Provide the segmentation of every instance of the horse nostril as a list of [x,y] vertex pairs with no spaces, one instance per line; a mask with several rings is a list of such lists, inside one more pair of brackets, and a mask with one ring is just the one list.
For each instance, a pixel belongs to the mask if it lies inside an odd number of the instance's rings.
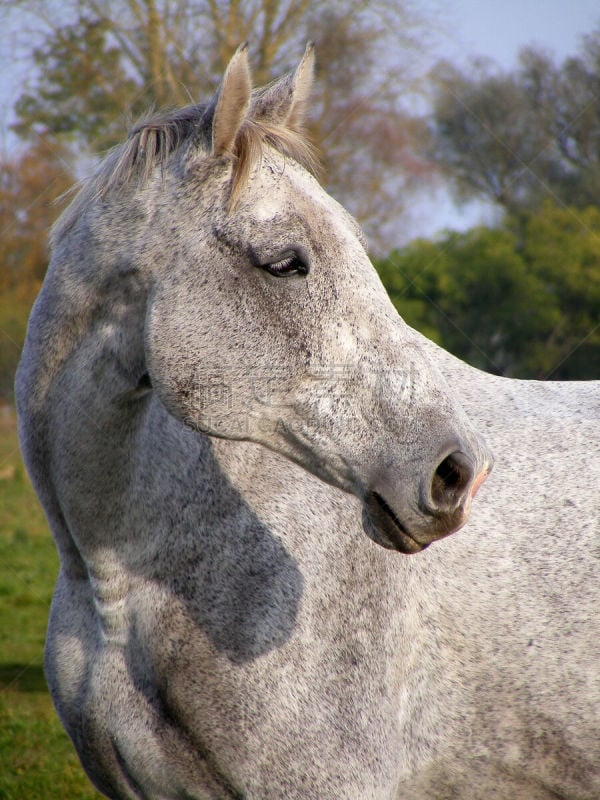
[[456,451],[445,457],[438,466],[434,474],[431,485],[431,497],[435,511],[449,511],[455,509],[460,503],[474,475],[474,468],[470,458],[460,451]]

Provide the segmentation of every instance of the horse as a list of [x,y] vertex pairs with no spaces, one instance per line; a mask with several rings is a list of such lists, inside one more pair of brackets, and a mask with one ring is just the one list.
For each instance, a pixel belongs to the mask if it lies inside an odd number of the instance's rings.
[[61,563],[50,612],[45,655],[45,673],[57,712],[93,785],[113,800],[309,800],[539,800],[600,797],[599,498],[599,383],[542,383],[496,378],[464,364],[408,327],[396,313],[368,257],[360,227],[314,178],[314,154],[303,131],[313,73],[313,49],[309,46],[297,69],[266,87],[253,90],[246,46],[236,51],[213,100],[145,119],[104,160],[53,228],[50,268],[32,312],[16,382],[20,440],[28,470],[53,532]]

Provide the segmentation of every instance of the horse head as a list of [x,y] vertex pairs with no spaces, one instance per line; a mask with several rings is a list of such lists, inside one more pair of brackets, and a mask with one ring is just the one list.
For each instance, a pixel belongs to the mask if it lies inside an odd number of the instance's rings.
[[[457,529],[466,521],[473,495],[491,467],[491,457],[436,367],[428,359],[421,338],[403,322],[393,307],[367,255],[364,237],[354,219],[325,191],[311,173],[314,157],[302,130],[313,74],[313,51],[310,45],[296,71],[263,89],[253,91],[245,46],[235,52],[214,101],[140,124],[104,170],[95,235],[112,248],[116,227],[135,219],[135,231],[128,234],[128,262],[142,278],[146,293],[143,339],[145,372],[162,403],[180,422],[210,436],[257,442],[287,457],[322,479],[361,498],[365,531],[380,545],[411,554]],[[73,210],[61,226],[73,225]]]

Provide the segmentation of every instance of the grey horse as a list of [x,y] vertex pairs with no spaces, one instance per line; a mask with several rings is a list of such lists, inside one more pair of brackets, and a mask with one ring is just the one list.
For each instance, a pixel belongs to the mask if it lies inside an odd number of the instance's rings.
[[84,186],[53,230],[51,266],[32,315],[16,382],[20,433],[26,463],[56,540],[62,562],[50,613],[45,668],[55,706],[90,778],[102,793],[116,800],[294,799],[347,800],[532,800],[600,798],[599,459],[599,385],[518,382],[486,375],[451,357],[406,326],[396,313],[370,264],[358,226],[309,173],[314,157],[301,131],[313,73],[310,47],[295,72],[261,90],[252,90],[246,48],[232,58],[215,100],[142,122]]

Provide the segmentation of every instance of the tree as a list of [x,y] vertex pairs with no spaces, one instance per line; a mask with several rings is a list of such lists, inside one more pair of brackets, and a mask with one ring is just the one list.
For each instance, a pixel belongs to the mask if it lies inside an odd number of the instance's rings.
[[509,377],[569,379],[600,377],[600,326],[597,319],[600,302],[600,210],[594,207],[580,211],[546,206],[517,223],[510,219],[499,229],[480,227],[464,233],[449,233],[436,242],[419,240],[377,262],[377,267],[395,306],[408,323],[459,357],[479,368]]
[[521,50],[518,69],[503,72],[488,62],[475,62],[468,74],[447,64],[439,65],[435,74],[434,108],[431,120],[431,156],[449,179],[459,199],[482,197],[497,203],[509,213],[517,214],[535,209],[545,200],[582,207],[600,202],[600,150],[597,143],[600,137],[600,31],[585,37],[580,55],[569,59],[559,66],[546,54],[534,48]]
[[554,325],[547,331],[538,353],[544,376],[566,379],[600,378],[600,208],[593,206],[581,209],[559,208],[547,203],[539,212],[527,217],[522,252],[530,272],[543,282],[551,298],[550,302],[558,311]]
[[[600,80],[600,29],[595,33],[584,37],[580,55],[566,60],[560,69],[553,71],[548,58],[545,63],[535,52],[526,51],[523,55],[524,78],[527,82],[528,98],[538,109],[538,116],[547,121],[548,129],[555,145],[555,164],[556,178],[552,177],[551,187],[555,187],[557,197],[566,204],[583,208],[587,205],[600,205],[600,199]],[[546,80],[540,74],[543,70],[546,74]]]
[[24,339],[27,317],[32,303],[41,285],[47,266],[47,232],[60,210],[62,204],[52,202],[72,184],[73,176],[65,166],[64,155],[56,144],[40,139],[16,158],[0,161],[0,398],[9,401],[12,397],[14,373]]
[[[176,106],[208,97],[215,91],[230,56],[239,43],[249,39],[253,52],[254,73],[257,84],[263,84],[295,65],[307,40],[317,38],[318,74],[310,132],[325,155],[324,171],[327,187],[359,217],[376,241],[388,223],[399,218],[407,188],[430,175],[427,162],[414,155],[413,141],[422,133],[422,125],[407,113],[401,97],[415,86],[408,63],[419,33],[424,32],[424,20],[415,14],[408,2],[352,0],[341,4],[331,0],[230,0],[226,3],[213,0],[64,0],[57,24],[46,18],[33,57],[39,70],[17,103],[17,132],[25,139],[37,134],[80,142],[96,153],[124,138],[123,116],[135,119],[149,107]],[[40,5],[33,0],[21,0],[21,7],[36,11],[40,20]]]
[[119,50],[109,39],[110,28],[105,21],[82,15],[76,22],[56,30],[52,42],[36,49],[32,55],[42,77],[36,93],[23,93],[15,106],[18,121],[14,128],[19,135],[30,141],[40,136],[57,141],[75,138],[95,142],[100,151],[116,143],[121,133],[119,121],[115,114],[115,105],[128,99],[129,110],[140,115],[150,98],[137,92],[137,83],[130,77],[121,61]]

